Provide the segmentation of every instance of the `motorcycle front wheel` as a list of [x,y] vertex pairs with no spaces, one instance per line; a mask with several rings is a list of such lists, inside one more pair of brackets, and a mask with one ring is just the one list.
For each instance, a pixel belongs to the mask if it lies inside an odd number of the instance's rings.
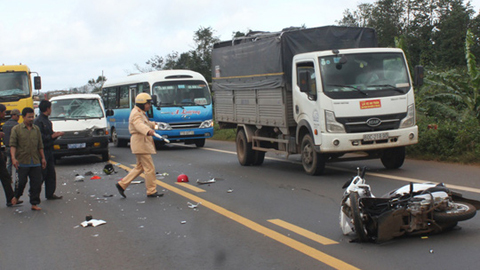
[[468,203],[462,202],[454,202],[455,207],[452,209],[440,212],[434,211],[433,213],[433,217],[436,222],[441,223],[452,223],[467,220],[475,216],[476,212],[476,208],[472,205]]
[[352,212],[353,218],[354,229],[360,243],[361,242],[366,242],[368,241],[368,237],[363,218],[362,217],[362,212],[360,208],[359,201],[359,196],[357,192],[352,192],[349,196],[350,203]]

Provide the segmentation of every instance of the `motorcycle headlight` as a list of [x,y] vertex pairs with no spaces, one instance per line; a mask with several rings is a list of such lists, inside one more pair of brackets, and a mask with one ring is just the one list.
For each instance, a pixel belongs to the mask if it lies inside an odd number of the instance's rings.
[[346,133],[344,126],[341,123],[337,122],[335,117],[334,112],[325,110],[325,116],[326,126],[327,132],[334,133]]
[[171,126],[167,123],[163,122],[157,122],[155,128],[155,129],[160,130],[172,130]]
[[199,128],[208,128],[213,127],[213,120],[211,119],[209,120],[203,121],[200,126]]
[[407,112],[407,116],[403,119],[402,120],[400,124],[400,128],[405,128],[414,126],[416,121],[415,118],[415,107],[413,103],[412,105],[408,106]]

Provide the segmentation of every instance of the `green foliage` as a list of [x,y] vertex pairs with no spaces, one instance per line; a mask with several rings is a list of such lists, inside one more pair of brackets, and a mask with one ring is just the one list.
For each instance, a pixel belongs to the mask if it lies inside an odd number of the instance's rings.
[[214,128],[214,135],[212,138],[212,139],[219,140],[231,141],[235,141],[236,135],[236,129],[220,129],[217,123],[215,123]]
[[448,119],[452,121],[462,121],[471,117],[480,121],[480,73],[476,64],[475,57],[471,52],[470,48],[474,42],[474,37],[471,31],[467,31],[465,46],[465,59],[467,68],[461,67],[455,68],[445,71],[438,71],[432,70],[428,71],[425,80],[425,86],[418,91],[417,96],[417,109],[426,115],[438,119]]
[[[421,116],[417,122],[419,129],[419,142],[418,144],[407,147],[408,156],[418,158],[431,160],[467,163],[478,163],[480,155],[480,124],[476,119],[472,118],[465,119],[464,121],[457,121],[439,120],[435,118]],[[438,129],[428,127],[434,127],[435,124]]]
[[218,37],[213,36],[214,31],[209,26],[208,28],[200,27],[194,34],[195,49],[180,54],[175,51],[164,57],[156,55],[147,61],[146,64],[157,70],[172,69],[189,69],[200,73],[205,77],[207,81],[211,81],[211,69],[210,65],[211,61],[211,53],[213,46],[213,44],[219,41]]
[[[476,43],[474,34],[468,29],[465,41],[465,53],[466,67],[459,67],[444,71],[430,70],[427,74],[424,87],[419,90],[416,97],[417,115],[417,122],[419,129],[419,144],[409,147],[408,152],[409,156],[446,161],[454,161],[466,163],[478,163],[480,159],[480,75],[479,68],[476,63],[475,57],[471,51],[472,46]],[[436,125],[439,129],[429,129],[428,125]]]
[[[355,11],[345,10],[342,19],[336,22],[340,25],[364,27],[370,27],[376,29],[380,46],[392,47],[395,43],[395,38],[402,38],[407,46],[403,47],[411,66],[422,65],[426,66],[433,65],[443,68],[449,68],[463,66],[463,45],[465,41],[465,35],[468,28],[473,29],[473,33],[476,37],[480,37],[480,14],[476,14],[468,1],[460,0],[379,0],[371,4],[359,4]],[[480,39],[471,47],[474,53],[480,53]]]

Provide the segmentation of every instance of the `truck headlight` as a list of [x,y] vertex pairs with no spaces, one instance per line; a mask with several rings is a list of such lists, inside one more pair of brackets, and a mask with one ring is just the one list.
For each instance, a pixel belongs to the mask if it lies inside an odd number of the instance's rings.
[[155,129],[160,130],[172,130],[171,126],[167,123],[163,122],[157,122],[155,126]]
[[414,126],[416,121],[415,118],[415,107],[413,103],[412,105],[408,106],[407,111],[407,116],[401,121],[399,129],[400,128],[405,128]]
[[202,122],[199,128],[208,128],[213,127],[213,121],[211,118],[210,120],[206,120]]
[[325,110],[325,116],[326,126],[327,132],[332,133],[346,133],[344,126],[340,123],[336,121],[335,117],[334,112]]

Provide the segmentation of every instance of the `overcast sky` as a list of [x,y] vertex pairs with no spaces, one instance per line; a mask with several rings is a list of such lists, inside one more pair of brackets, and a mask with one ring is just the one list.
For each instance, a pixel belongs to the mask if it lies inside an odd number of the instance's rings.
[[[376,2],[372,0],[305,0],[301,1],[285,0],[244,0],[240,1],[218,0],[57,0],[28,0],[8,1],[2,0],[0,4],[0,64],[25,64],[42,76],[42,91],[67,89],[85,85],[89,79],[96,78],[103,73],[108,78],[124,77],[129,73],[136,72],[135,64],[145,67],[145,62],[155,55],[165,56],[173,51],[181,53],[193,49],[193,34],[201,27],[212,27],[214,34],[222,40],[230,40],[233,32],[253,30],[278,31],[285,27],[306,25],[308,28],[336,24],[336,20],[341,20],[346,9],[355,10],[359,4]],[[474,10],[479,11],[480,0],[471,0]]]

